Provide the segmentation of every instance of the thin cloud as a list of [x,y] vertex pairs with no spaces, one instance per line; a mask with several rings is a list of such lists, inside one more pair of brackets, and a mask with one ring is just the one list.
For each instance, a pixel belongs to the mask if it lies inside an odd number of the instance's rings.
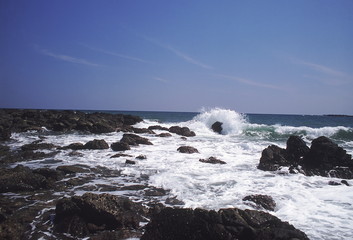
[[343,72],[335,70],[335,69],[323,65],[319,65],[319,64],[302,61],[297,61],[298,64],[304,65],[318,72],[326,74],[333,76],[339,77],[343,77],[347,76],[347,74]]
[[101,67],[102,65],[91,62],[81,58],[78,58],[66,55],[54,53],[46,49],[37,49],[39,50],[41,54],[52,57],[56,59],[72,63],[80,64],[97,67]]
[[336,86],[345,84],[352,81],[353,77],[348,74],[344,72],[340,71],[337,70],[330,67],[310,62],[308,62],[300,60],[293,60],[294,63],[297,64],[304,66],[312,70],[314,72],[311,74],[307,74],[303,75],[303,77],[317,81],[319,81],[325,84]]
[[129,60],[134,61],[145,63],[152,63],[148,61],[137,57],[127,55],[114,52],[98,48],[96,48],[83,44],[81,44],[87,48],[91,49],[91,50],[99,52],[110,55],[125,59]]
[[158,77],[153,77],[153,79],[157,80],[157,81],[165,83],[169,83],[170,81],[164,78]]
[[143,39],[169,51],[173,53],[178,57],[182,59],[187,62],[197,66],[201,67],[205,69],[214,69],[213,67],[203,63],[200,61],[193,58],[188,54],[181,51],[169,45],[162,43],[159,41],[155,39],[147,37],[143,35],[136,33],[134,33],[134,34]]
[[281,90],[285,90],[284,88],[279,86],[268,84],[266,84],[258,82],[243,78],[232,76],[225,75],[219,74],[216,75],[216,76],[232,80],[248,85],[253,86],[264,88],[274,89]]

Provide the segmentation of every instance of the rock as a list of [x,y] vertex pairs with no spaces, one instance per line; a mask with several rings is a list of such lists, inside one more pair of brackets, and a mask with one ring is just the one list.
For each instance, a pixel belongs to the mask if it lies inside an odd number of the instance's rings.
[[136,159],[143,160],[147,159],[147,156],[145,155],[140,155],[136,157]]
[[115,142],[117,143],[112,143],[111,146],[112,150],[115,151],[124,151],[129,150],[131,149],[128,143],[124,142]]
[[0,142],[3,141],[5,141],[10,140],[11,136],[11,131],[8,129],[0,127]]
[[126,159],[125,164],[135,165],[136,163],[136,162],[131,160],[127,160]]
[[309,148],[303,140],[303,139],[298,136],[290,136],[287,141],[286,152],[286,158],[290,160],[291,162],[295,162],[299,163],[304,156],[309,153]]
[[148,145],[154,145],[146,138],[144,138],[134,134],[124,134],[122,139],[119,141],[123,143],[127,143],[129,145],[138,146],[139,144]]
[[308,237],[302,232],[286,222],[283,222],[276,217],[264,212],[251,210],[242,210],[234,208],[228,209],[222,209],[217,212],[213,210],[209,211],[201,209],[194,209],[164,208],[152,218],[151,222],[146,227],[146,231],[140,240],[160,240],[164,239],[175,240],[183,239],[204,240],[252,239],[256,240],[285,239],[308,239]]
[[65,174],[71,174],[82,173],[86,173],[90,172],[90,170],[88,166],[80,165],[62,165],[57,167],[56,170],[59,171],[63,172]]
[[167,191],[162,188],[153,188],[145,190],[145,195],[148,196],[165,196],[167,193]]
[[303,166],[310,168],[318,168],[326,170],[332,169],[336,166],[344,166],[353,169],[353,162],[351,158],[351,155],[347,154],[345,150],[329,139],[329,138],[323,136],[313,140],[310,150],[303,160]]
[[211,129],[215,132],[221,134],[223,129],[222,127],[223,123],[218,121],[216,121],[216,122],[212,124]]
[[82,197],[75,196],[69,199],[68,198],[64,198],[58,201],[55,211],[56,215],[54,224],[54,231],[57,232],[67,233],[77,237],[82,237],[89,236],[89,234],[101,231],[132,229],[139,230],[139,222],[143,220],[141,216],[145,211],[141,204],[134,203],[127,198],[106,194],[99,194],[85,193]]
[[262,153],[258,167],[258,169],[264,170],[267,171],[274,171],[278,170],[281,166],[289,166],[290,162],[285,158],[286,156],[286,150],[275,145],[270,145],[270,146],[263,150]]
[[145,128],[136,128],[132,127],[132,130],[134,133],[141,134],[145,133],[150,134],[155,134],[155,132],[153,130]]
[[102,139],[102,140],[95,139],[92,141],[87,142],[84,146],[84,149],[98,150],[103,149],[109,149],[109,146],[106,141]]
[[210,157],[207,159],[200,159],[199,161],[204,163],[217,164],[225,164],[227,163],[214,157]]
[[59,148],[64,150],[66,149],[77,150],[81,150],[85,148],[83,144],[81,143],[74,143],[70,144],[67,146]]
[[182,136],[189,137],[196,136],[195,132],[191,131],[188,127],[186,127],[173,126],[169,128],[169,130],[171,133],[175,133]]
[[[288,166],[291,173],[295,173],[299,172],[309,176],[314,175],[318,175],[326,177],[333,177],[347,179],[353,179],[353,162],[351,155],[347,154],[345,150],[328,138],[323,136],[313,140],[310,148],[308,148],[303,140],[295,136],[291,136],[287,142],[287,148],[283,149],[275,145],[272,145],[263,150],[258,167],[259,169],[267,171],[273,171],[277,170],[283,166]],[[299,164],[302,167],[298,167]]]
[[45,143],[39,143],[33,142],[35,143],[26,144],[21,147],[21,150],[24,151],[43,150],[44,149],[51,149],[57,147],[53,144]]
[[148,129],[153,130],[160,130],[169,131],[169,129],[168,128],[157,125],[152,126],[148,127]]
[[244,201],[249,201],[253,202],[258,206],[263,208],[267,210],[274,211],[276,206],[276,204],[272,197],[267,195],[263,195],[258,194],[254,195],[251,195],[247,196],[242,199]]
[[127,157],[134,157],[132,155],[124,154],[118,153],[120,154],[116,154],[110,157],[111,158]]
[[173,136],[169,133],[161,133],[155,136],[162,137],[169,137]]
[[41,189],[47,189],[50,185],[49,181],[42,175],[34,172],[29,168],[22,166],[23,165],[19,165],[12,169],[0,169],[0,193],[9,192],[14,192],[31,191]]
[[175,197],[170,197],[166,199],[165,203],[171,205],[184,205],[185,203],[183,201],[179,200]]
[[182,153],[186,153],[190,154],[195,153],[199,153],[199,152],[196,148],[189,146],[182,146],[180,147],[176,150]]

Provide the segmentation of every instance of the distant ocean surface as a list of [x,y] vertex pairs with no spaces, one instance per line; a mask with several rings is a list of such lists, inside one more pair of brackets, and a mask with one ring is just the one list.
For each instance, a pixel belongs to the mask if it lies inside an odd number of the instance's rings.
[[[122,113],[140,116],[145,120],[134,126],[140,128],[147,128],[156,124],[168,128],[175,125],[188,127],[197,134],[194,138],[189,136],[186,140],[175,134],[169,137],[160,137],[156,135],[166,131],[156,129],[154,134],[147,133],[138,135],[148,138],[153,144],[134,147],[124,153],[133,156],[131,160],[135,160],[136,165],[124,164],[127,157],[109,158],[117,153],[110,149],[105,151],[82,151],[80,155],[70,156],[69,150],[63,150],[55,157],[63,161],[57,164],[83,164],[91,166],[103,166],[121,171],[122,175],[118,177],[105,179],[101,178],[94,180],[93,184],[123,185],[146,184],[169,190],[169,197],[175,197],[185,203],[182,207],[212,209],[235,207],[243,209],[257,209],[242,200],[245,196],[253,194],[263,194],[272,196],[277,205],[275,211],[270,213],[302,230],[312,239],[338,240],[343,239],[353,239],[353,187],[344,185],[334,186],[328,185],[329,181],[341,182],[341,179],[316,176],[309,177],[301,174],[290,174],[287,167],[273,173],[257,169],[262,151],[272,143],[285,148],[288,137],[292,135],[300,135],[309,147],[312,140],[320,136],[327,136],[346,150],[348,154],[353,154],[353,118],[341,116],[280,115],[272,114],[241,114],[231,110],[215,108],[198,113],[183,112],[150,112],[116,111],[108,113]],[[88,134],[74,132],[59,135],[48,132],[44,141],[60,146],[78,142],[85,143],[94,139],[103,139],[109,144],[119,141],[124,133]],[[10,147],[17,148],[34,141],[39,137],[30,133],[13,133],[14,141]],[[142,202],[144,197],[135,191],[114,191],[109,194],[125,195]],[[199,159],[205,159],[212,156],[228,163],[223,165],[216,165],[199,162]],[[178,152],[176,148],[187,145],[198,149],[199,153],[183,154]],[[223,131],[220,135],[212,131],[211,126],[216,121],[222,122]],[[42,159],[25,163],[29,167],[42,166]],[[155,201],[164,203],[167,197],[156,197]],[[145,155],[146,159],[136,161],[135,156]],[[347,180],[348,184],[353,185],[353,180]],[[81,190],[75,194],[84,194]]]

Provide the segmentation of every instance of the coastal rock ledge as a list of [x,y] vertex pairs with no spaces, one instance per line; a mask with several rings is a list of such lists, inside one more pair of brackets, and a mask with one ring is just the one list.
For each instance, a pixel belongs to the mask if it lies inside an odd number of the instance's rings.
[[329,138],[322,136],[313,140],[310,149],[300,137],[296,136],[290,136],[287,142],[286,150],[275,145],[271,145],[263,150],[258,169],[266,171],[275,171],[284,166],[289,167],[291,173],[301,173],[308,176],[317,175],[328,177],[333,177],[347,179],[353,179],[353,163],[352,156],[346,153],[344,149],[340,147]]

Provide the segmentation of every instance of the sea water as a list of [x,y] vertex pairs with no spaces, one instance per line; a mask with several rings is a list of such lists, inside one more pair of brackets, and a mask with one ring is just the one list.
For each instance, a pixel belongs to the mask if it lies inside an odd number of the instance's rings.
[[[123,153],[134,156],[145,155],[147,159],[137,160],[135,165],[125,164],[126,158],[109,158],[116,153],[111,150],[82,150],[82,155],[70,156],[70,150],[63,150],[54,157],[60,161],[39,160],[27,162],[26,165],[33,168],[40,167],[49,167],[54,168],[59,165],[76,164],[85,164],[93,167],[102,166],[121,171],[122,175],[114,178],[96,179],[89,184],[129,185],[146,184],[170,190],[169,197],[175,197],[186,204],[182,207],[193,208],[216,209],[234,207],[245,209],[256,209],[242,200],[245,196],[253,194],[263,194],[272,196],[277,205],[272,214],[302,230],[312,239],[353,239],[353,187],[344,185],[334,186],[328,185],[329,181],[341,182],[339,179],[316,176],[309,177],[301,174],[290,174],[287,167],[274,172],[264,171],[257,169],[262,150],[273,143],[284,148],[289,135],[300,135],[309,147],[311,141],[320,136],[327,136],[346,150],[348,154],[353,154],[353,118],[341,116],[317,116],[241,114],[231,110],[215,108],[197,113],[149,112],[124,112],[122,113],[142,116],[145,120],[134,127],[145,128],[155,125],[160,125],[167,128],[175,125],[188,127],[196,133],[195,137],[182,138],[176,134],[164,138],[151,134],[138,134],[149,139],[154,145],[141,145]],[[46,142],[60,146],[64,146],[77,142],[85,143],[94,139],[103,139],[109,144],[118,141],[122,138],[123,132],[103,134],[86,134],[75,132],[64,134],[54,134],[48,131],[44,133]],[[15,140],[8,145],[14,149],[38,139],[38,134],[33,132],[12,134]],[[127,191],[116,191],[109,194],[126,195],[136,201],[144,201],[145,196]],[[204,159],[212,156],[228,163],[223,165],[202,163],[198,159]],[[197,148],[200,153],[184,154],[177,151],[179,146],[191,146]],[[212,131],[210,126],[216,121],[222,122],[223,131],[220,135]],[[166,197],[155,198],[164,203]],[[78,190],[75,194],[84,194],[83,190]],[[353,180],[348,180],[349,185],[353,185]],[[166,131],[154,130],[158,134]]]

